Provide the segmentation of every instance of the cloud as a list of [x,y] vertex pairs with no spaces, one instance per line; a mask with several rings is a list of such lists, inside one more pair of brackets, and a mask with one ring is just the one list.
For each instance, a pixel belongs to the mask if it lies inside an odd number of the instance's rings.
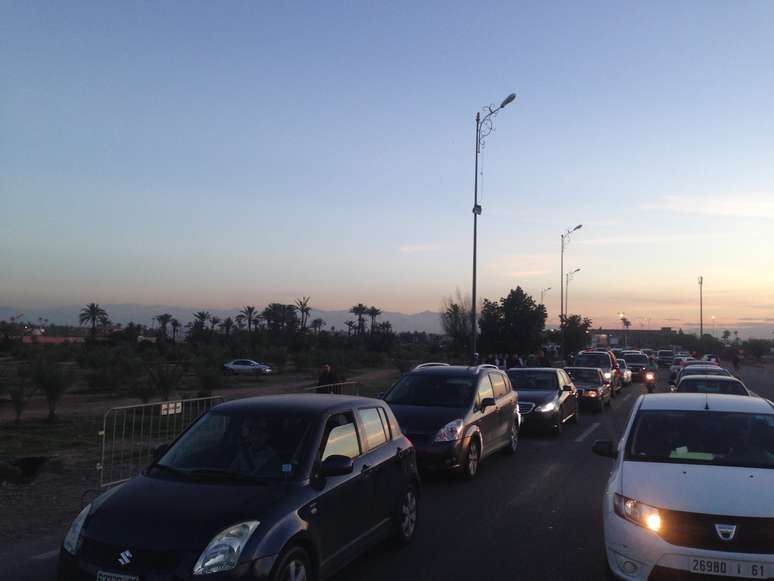
[[672,195],[664,196],[658,203],[650,203],[642,205],[642,209],[664,212],[682,213],[698,215],[774,219],[774,193],[756,193],[744,194],[730,193],[698,196],[694,195]]
[[573,243],[580,245],[597,246],[631,244],[637,245],[650,244],[654,244],[666,242],[677,242],[691,240],[701,240],[716,239],[720,237],[717,233],[708,234],[683,234],[661,235],[647,235],[617,236],[591,239],[579,240]]
[[547,274],[551,271],[547,270],[524,270],[522,271],[517,271],[508,273],[508,277],[509,276],[516,278],[525,278]]
[[399,251],[404,254],[412,254],[432,252],[436,251],[440,249],[440,245],[436,244],[411,244],[409,245],[403,245],[399,247]]
[[546,254],[520,254],[518,255],[505,255],[493,258],[487,265],[487,269],[497,275],[513,279],[526,278],[534,277],[549,274],[551,271],[551,265],[557,258]]

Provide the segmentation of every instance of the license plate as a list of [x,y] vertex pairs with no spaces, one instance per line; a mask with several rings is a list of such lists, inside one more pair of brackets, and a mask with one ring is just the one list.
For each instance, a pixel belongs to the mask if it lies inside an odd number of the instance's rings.
[[757,563],[738,561],[730,561],[717,559],[697,558],[692,558],[690,561],[690,571],[695,573],[718,576],[738,577],[754,579],[764,579],[768,578],[766,565]]
[[131,575],[127,575],[123,574],[99,571],[97,574],[97,581],[139,581],[139,577]]

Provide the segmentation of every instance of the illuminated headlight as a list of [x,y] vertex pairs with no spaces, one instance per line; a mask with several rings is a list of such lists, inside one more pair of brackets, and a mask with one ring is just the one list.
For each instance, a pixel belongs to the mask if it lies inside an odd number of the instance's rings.
[[241,553],[254,530],[260,525],[259,521],[247,521],[232,526],[220,532],[212,539],[195,564],[193,572],[194,575],[203,575],[231,570],[237,565]]
[[457,419],[448,423],[438,431],[434,439],[434,442],[449,442],[461,439],[463,431],[464,423],[462,419]]
[[548,412],[553,411],[556,407],[556,403],[552,401],[537,407],[535,411],[542,412]]
[[612,378],[612,372],[604,372],[604,378],[609,380],[610,379]]
[[75,555],[80,547],[81,541],[81,533],[85,522],[93,506],[90,504],[85,507],[73,521],[63,541],[63,548],[72,555]]
[[594,398],[598,396],[598,391],[594,390],[588,390],[583,394],[589,397]]
[[654,373],[650,372],[648,373],[646,373],[646,380],[650,381],[655,379],[655,377]]
[[628,498],[619,494],[615,494],[614,499],[614,509],[617,515],[644,528],[648,529],[655,532],[659,532],[662,526],[662,520],[658,509],[633,499]]

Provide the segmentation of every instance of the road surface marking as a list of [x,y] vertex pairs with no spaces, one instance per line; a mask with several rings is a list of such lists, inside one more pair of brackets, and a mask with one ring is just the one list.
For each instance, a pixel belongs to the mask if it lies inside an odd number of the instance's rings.
[[590,427],[577,437],[574,441],[577,443],[581,442],[601,425],[599,422],[596,422],[590,426]]
[[55,549],[50,551],[36,555],[36,556],[31,557],[32,560],[46,560],[51,558],[59,554],[59,549]]

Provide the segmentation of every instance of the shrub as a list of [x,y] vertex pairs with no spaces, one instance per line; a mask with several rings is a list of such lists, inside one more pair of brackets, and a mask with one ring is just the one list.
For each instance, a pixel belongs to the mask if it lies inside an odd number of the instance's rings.
[[375,351],[367,351],[361,356],[361,361],[364,367],[371,368],[381,368],[384,366],[385,358],[383,353]]
[[197,367],[195,372],[198,380],[200,389],[197,395],[200,397],[210,396],[214,390],[222,388],[223,382],[223,374],[217,367],[202,366],[204,365]]
[[282,371],[287,363],[288,357],[288,353],[286,348],[282,347],[272,348],[268,353],[268,359],[271,364],[276,368],[278,372],[282,372]]
[[163,401],[168,401],[173,391],[179,386],[183,376],[182,370],[179,365],[165,364],[160,364],[149,369],[148,376],[148,381],[151,387],[157,392]]
[[397,352],[393,357],[393,363],[400,373],[404,374],[411,370],[413,365],[412,361],[405,352]]
[[62,365],[50,362],[43,358],[39,358],[33,365],[31,371],[31,378],[33,385],[44,393],[49,409],[48,419],[51,423],[56,420],[56,407],[62,396],[74,381],[74,376],[71,370],[65,370]]
[[312,356],[310,352],[305,350],[301,350],[293,354],[293,360],[296,370],[301,371],[307,370],[310,368],[312,361]]

